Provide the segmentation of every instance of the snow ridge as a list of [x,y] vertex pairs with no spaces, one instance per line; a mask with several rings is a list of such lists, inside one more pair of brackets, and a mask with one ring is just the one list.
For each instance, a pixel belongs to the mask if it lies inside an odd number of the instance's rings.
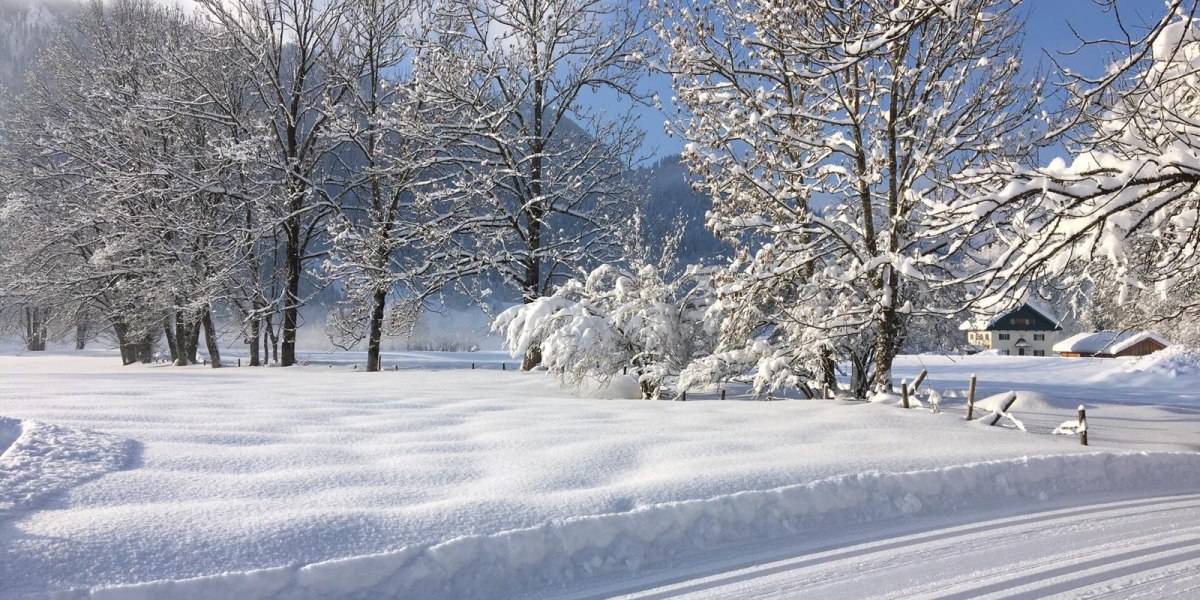
[[905,473],[872,472],[841,476],[771,490],[743,492],[706,499],[645,506],[626,512],[557,520],[535,527],[482,536],[461,537],[436,544],[372,555],[189,579],[56,592],[27,598],[80,599],[102,597],[108,599],[166,597],[178,599],[226,597],[243,599],[421,597],[479,598],[504,596],[602,574],[635,571],[643,566],[714,547],[754,539],[776,538],[820,527],[921,514],[945,513],[963,509],[1102,493],[1137,493],[1151,488],[1164,494],[1200,479],[1200,455],[1189,453],[1094,453],[999,460]]
[[30,420],[22,420],[0,417],[0,520],[15,512],[35,508],[49,497],[105,473],[125,468],[133,457],[136,446],[132,441],[93,431],[76,429]]

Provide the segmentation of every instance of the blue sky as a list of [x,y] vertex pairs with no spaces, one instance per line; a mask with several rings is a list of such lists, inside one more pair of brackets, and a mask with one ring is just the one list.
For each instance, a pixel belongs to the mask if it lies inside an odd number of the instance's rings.
[[[1048,57],[1056,56],[1061,65],[1085,74],[1095,74],[1101,72],[1108,61],[1103,48],[1092,46],[1074,55],[1063,55],[1078,48],[1079,41],[1072,32],[1072,27],[1081,35],[1089,39],[1119,36],[1116,18],[1092,0],[1024,0],[1022,9],[1027,16],[1025,61],[1032,66],[1040,63],[1048,68],[1052,65]],[[683,142],[669,137],[664,133],[663,122],[666,115],[656,110],[646,109],[638,112],[640,122],[646,133],[646,153],[656,157],[677,153],[682,149]],[[1122,21],[1135,35],[1139,29],[1157,21],[1164,11],[1162,0],[1118,0]],[[647,81],[647,86],[660,93],[664,103],[670,99],[670,79],[664,76],[656,76]]]

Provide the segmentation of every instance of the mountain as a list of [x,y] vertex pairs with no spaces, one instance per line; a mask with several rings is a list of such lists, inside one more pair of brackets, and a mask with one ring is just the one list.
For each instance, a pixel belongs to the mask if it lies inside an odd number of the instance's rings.
[[71,18],[82,10],[83,4],[75,0],[0,0],[0,86],[19,93],[25,86],[25,74],[36,67],[38,56],[60,28],[68,24]]
[[648,231],[653,241],[661,240],[678,227],[682,227],[684,231],[679,250],[679,264],[710,263],[726,250],[705,226],[705,215],[711,206],[711,200],[706,196],[695,192],[688,183],[686,171],[681,163],[679,154],[661,158],[653,167],[640,169],[639,175],[648,181],[649,197],[643,213]]

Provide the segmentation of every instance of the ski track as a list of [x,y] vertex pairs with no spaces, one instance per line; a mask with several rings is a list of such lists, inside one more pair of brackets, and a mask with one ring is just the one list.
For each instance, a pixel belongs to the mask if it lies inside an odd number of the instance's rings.
[[[650,587],[643,581],[641,590],[623,595],[611,588],[595,596],[645,600],[731,598],[778,599],[799,597],[846,598],[933,598],[944,600],[975,598],[1191,598],[1200,590],[1200,493],[1165,498],[1126,500],[1085,507],[1045,511],[1023,516],[991,517],[985,512],[972,524],[943,526],[915,534],[891,536],[879,541],[851,541],[838,548],[806,548],[796,539],[792,558],[766,559],[754,565],[713,562],[702,568],[712,575],[692,574],[674,582]],[[668,581],[670,573],[658,577]]]

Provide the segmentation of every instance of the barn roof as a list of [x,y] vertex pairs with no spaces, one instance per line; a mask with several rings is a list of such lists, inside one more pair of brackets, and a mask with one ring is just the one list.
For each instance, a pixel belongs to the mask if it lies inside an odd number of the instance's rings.
[[1157,333],[1150,331],[1138,331],[1122,332],[1102,331],[1100,332],[1078,334],[1055,344],[1052,349],[1056,353],[1105,354],[1116,354],[1140,343],[1147,340],[1153,340],[1165,346],[1169,346],[1171,342]]

